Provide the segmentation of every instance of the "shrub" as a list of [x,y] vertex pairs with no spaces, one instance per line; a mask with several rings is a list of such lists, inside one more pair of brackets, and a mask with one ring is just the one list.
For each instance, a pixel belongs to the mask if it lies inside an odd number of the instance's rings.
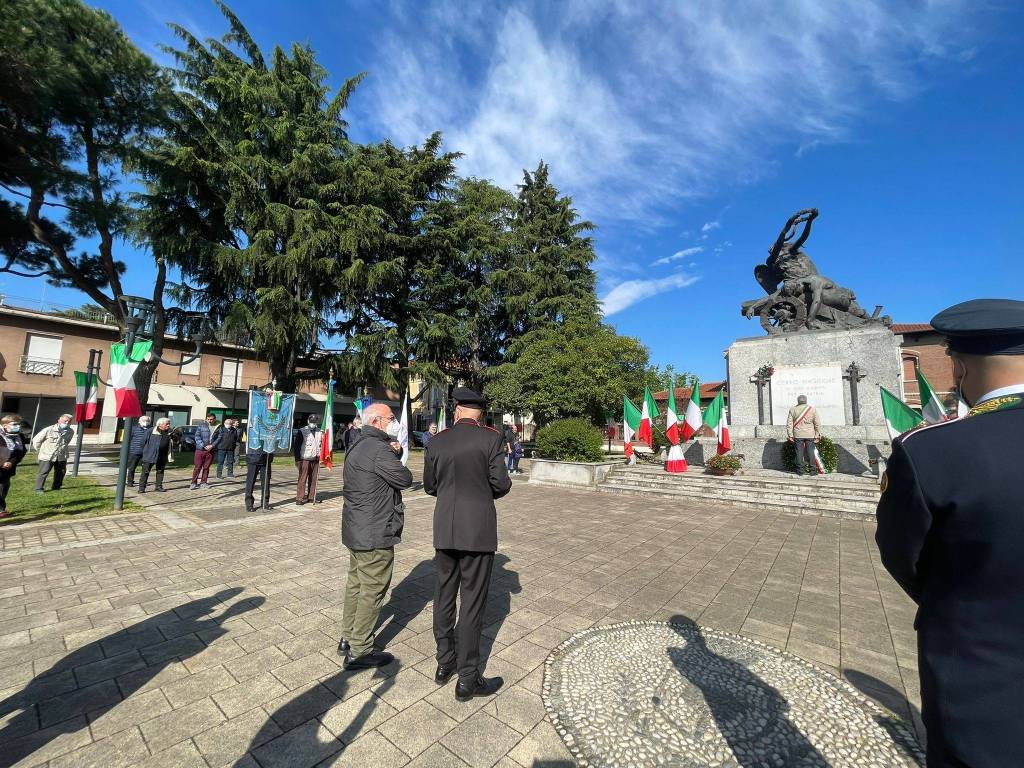
[[[838,456],[836,447],[833,441],[823,435],[817,445],[819,454],[827,472],[831,473],[836,471],[838,464]],[[787,441],[783,446],[782,455],[784,465],[789,471],[797,471],[796,450],[795,444]]]
[[538,431],[536,438],[536,450],[541,457],[555,460],[591,462],[604,460],[603,439],[601,431],[583,419],[566,419],[554,422]]
[[716,454],[704,461],[707,468],[722,470],[739,470],[742,466],[742,461],[740,457],[732,455],[720,455]]

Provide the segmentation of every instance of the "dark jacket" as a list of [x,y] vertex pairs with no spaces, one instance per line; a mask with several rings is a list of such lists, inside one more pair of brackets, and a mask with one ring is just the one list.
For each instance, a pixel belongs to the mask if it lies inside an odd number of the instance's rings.
[[1020,728],[1020,689],[1024,676],[1024,458],[1024,402],[1013,408],[983,412],[984,404],[969,417],[911,431],[895,441],[883,483],[883,492],[878,506],[876,539],[884,566],[918,605],[917,621],[922,713],[928,736],[929,766],[968,765],[977,768],[1024,765],[1024,735]]
[[462,419],[446,430],[435,435],[426,450],[423,482],[426,493],[437,497],[433,523],[435,548],[482,552],[494,552],[497,548],[497,524],[494,500],[508,494],[512,484],[507,470],[505,440],[500,432],[469,419]]
[[343,488],[344,502],[342,518],[342,542],[349,549],[361,551],[394,547],[400,540],[404,524],[404,508],[400,491],[411,486],[413,479],[411,471],[401,464],[400,458],[388,444],[392,439],[384,432],[373,427],[364,426],[361,437],[346,454],[343,473]]
[[136,423],[133,427],[129,447],[129,453],[133,455],[141,455],[148,435],[153,428],[150,426],[142,426]]
[[[5,462],[10,462],[13,466],[9,469],[0,469],[0,476],[10,477],[16,474],[17,466],[25,456],[27,449],[24,439],[20,434],[11,435],[6,433],[5,435],[0,436],[0,468]],[[10,446],[7,444],[10,440]]]
[[274,456],[273,452],[265,452],[261,447],[257,446],[254,448],[247,445],[245,455],[247,464],[264,463],[269,459],[269,463],[273,462]]
[[347,453],[358,442],[362,435],[361,428],[348,428],[344,434],[344,449]]
[[234,451],[240,440],[240,433],[236,427],[226,428],[221,425],[215,431],[213,437],[217,450],[222,451]]
[[[170,449],[170,429],[165,433],[161,433],[153,427],[149,432],[144,443],[142,453],[142,460],[144,463],[162,465],[167,461]],[[168,437],[166,441],[161,440],[164,436]]]
[[[310,430],[309,424],[295,431],[292,442],[292,451],[295,461],[302,460],[302,449]],[[317,430],[318,440],[322,443],[324,432],[321,430]],[[317,458],[319,458],[319,447],[318,452]]]

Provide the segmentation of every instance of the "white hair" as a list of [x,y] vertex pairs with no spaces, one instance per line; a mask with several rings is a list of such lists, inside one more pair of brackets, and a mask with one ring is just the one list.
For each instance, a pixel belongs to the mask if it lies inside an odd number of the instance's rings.
[[63,418],[67,418],[71,420],[74,418],[72,414],[68,413],[63,413],[65,414],[61,414],[58,418],[58,421]]
[[165,423],[170,425],[171,421],[168,417],[162,417],[156,420],[155,427],[159,428],[160,425]]

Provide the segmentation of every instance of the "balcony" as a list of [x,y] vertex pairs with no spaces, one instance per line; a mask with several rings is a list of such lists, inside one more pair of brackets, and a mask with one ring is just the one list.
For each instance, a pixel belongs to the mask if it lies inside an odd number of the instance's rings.
[[37,374],[53,376],[62,376],[64,360],[59,359],[54,359],[44,358],[28,355],[20,356],[18,371],[28,374]]

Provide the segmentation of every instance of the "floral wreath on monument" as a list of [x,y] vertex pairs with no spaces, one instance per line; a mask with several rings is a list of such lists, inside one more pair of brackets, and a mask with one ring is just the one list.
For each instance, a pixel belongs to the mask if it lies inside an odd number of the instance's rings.
[[[822,435],[819,442],[815,445],[827,473],[834,473],[838,466],[838,455],[835,443],[826,436]],[[787,441],[783,443],[782,452],[783,463],[786,469],[793,472],[797,471],[796,450],[795,444]]]

